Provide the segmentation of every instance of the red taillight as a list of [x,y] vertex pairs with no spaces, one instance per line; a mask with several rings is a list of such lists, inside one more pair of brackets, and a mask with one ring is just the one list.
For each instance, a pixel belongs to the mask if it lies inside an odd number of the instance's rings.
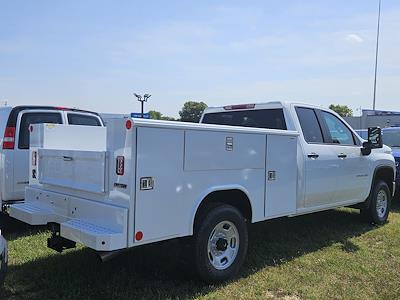
[[16,128],[14,127],[6,127],[3,140],[3,149],[14,149],[15,141],[15,134]]
[[224,106],[223,108],[226,110],[231,110],[246,109],[250,109],[255,107],[255,104],[242,104],[238,105],[234,105]]
[[124,156],[117,156],[116,161],[116,174],[119,175],[124,175]]

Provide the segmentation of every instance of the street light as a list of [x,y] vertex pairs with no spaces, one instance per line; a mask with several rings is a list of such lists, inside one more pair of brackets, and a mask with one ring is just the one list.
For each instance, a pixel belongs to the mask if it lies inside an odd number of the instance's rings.
[[137,101],[141,102],[141,118],[145,117],[144,116],[144,102],[148,102],[146,101],[152,96],[149,94],[144,94],[143,97],[141,95],[134,93],[134,96],[139,100]]

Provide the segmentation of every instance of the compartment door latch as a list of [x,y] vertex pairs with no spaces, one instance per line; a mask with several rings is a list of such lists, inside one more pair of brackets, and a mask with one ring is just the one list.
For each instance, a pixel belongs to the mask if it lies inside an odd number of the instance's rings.
[[268,171],[268,181],[272,181],[276,180],[276,171],[272,170],[273,171]]

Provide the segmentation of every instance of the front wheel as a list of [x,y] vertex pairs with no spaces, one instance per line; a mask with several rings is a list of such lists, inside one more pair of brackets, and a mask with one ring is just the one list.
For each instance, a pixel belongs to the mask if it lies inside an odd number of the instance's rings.
[[367,221],[372,222],[379,225],[383,224],[387,221],[390,209],[391,201],[392,199],[391,195],[390,190],[386,182],[380,180],[375,183],[371,196],[371,199],[368,207],[361,209],[361,213]]
[[220,204],[222,205],[213,208],[203,214],[195,231],[194,249],[196,269],[202,279],[209,282],[216,282],[226,280],[236,275],[243,263],[246,255],[248,242],[248,235],[246,222],[242,214],[235,208],[229,205]]

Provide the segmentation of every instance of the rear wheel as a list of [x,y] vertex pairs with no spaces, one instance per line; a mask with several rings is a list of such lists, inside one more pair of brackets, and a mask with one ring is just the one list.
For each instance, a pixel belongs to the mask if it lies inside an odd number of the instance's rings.
[[378,224],[383,224],[387,221],[390,209],[392,197],[391,196],[390,190],[386,182],[381,180],[377,180],[375,184],[372,192],[370,202],[368,207],[361,209],[361,213],[366,220],[373,223]]
[[247,228],[245,220],[241,213],[235,208],[228,205],[222,204],[208,210],[200,216],[195,228],[194,245],[195,263],[197,271],[201,278],[206,281],[214,282],[226,280],[236,275],[243,263],[247,252],[248,236]]

